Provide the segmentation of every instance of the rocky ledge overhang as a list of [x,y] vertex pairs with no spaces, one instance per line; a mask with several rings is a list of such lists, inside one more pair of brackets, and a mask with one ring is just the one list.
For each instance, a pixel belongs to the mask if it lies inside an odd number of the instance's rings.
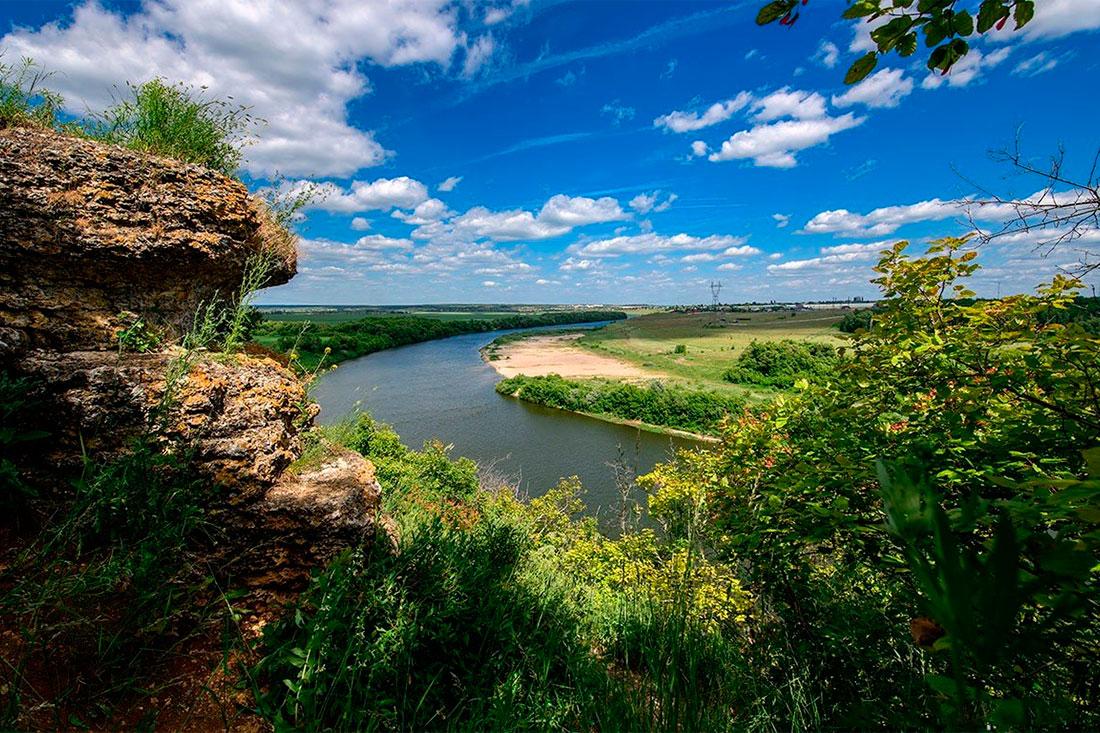
[[165,402],[166,376],[183,354],[177,345],[149,353],[128,353],[118,350],[118,332],[138,317],[168,344],[177,343],[201,305],[237,290],[250,260],[262,253],[272,264],[267,285],[287,282],[295,273],[294,240],[240,182],[207,169],[42,129],[0,128],[0,367],[32,379],[37,420],[51,437],[27,445],[34,484],[56,487],[52,499],[63,502],[66,482],[86,456],[104,461],[126,450],[135,436],[151,434],[169,450],[184,446],[196,472],[218,488],[208,514],[220,525],[218,554],[247,584],[281,592],[298,590],[310,572],[350,545],[370,541],[379,527],[379,488],[372,465],[360,455],[332,447],[307,470],[287,470],[302,455],[302,439],[316,413],[299,378],[273,359],[243,355],[189,353],[186,372],[173,387],[172,399]]

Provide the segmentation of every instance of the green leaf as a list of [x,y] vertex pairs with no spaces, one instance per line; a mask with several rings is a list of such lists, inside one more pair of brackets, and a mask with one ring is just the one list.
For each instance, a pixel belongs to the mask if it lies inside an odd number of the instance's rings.
[[928,685],[936,692],[950,698],[954,698],[958,692],[958,688],[956,682],[950,678],[941,675],[929,674],[925,678]]
[[1081,451],[1086,467],[1086,475],[1090,478],[1100,478],[1100,446],[1087,449]]
[[1034,4],[1033,0],[1017,0],[1014,17],[1017,30],[1030,22],[1034,15]]
[[915,32],[910,32],[897,41],[895,49],[900,56],[905,57],[912,55],[916,51],[917,45],[917,36]]
[[894,19],[887,23],[875,29],[870,33],[878,48],[879,52],[886,52],[892,50],[898,42],[912,28],[912,20],[907,16],[903,16]]
[[758,13],[756,20],[757,25],[767,25],[781,18],[791,11],[795,7],[796,0],[774,0],[763,7]]
[[880,10],[878,3],[874,0],[858,0],[844,11],[842,15],[845,19],[856,19],[872,15]]
[[1008,15],[1009,12],[1002,0],[985,0],[980,7],[976,26],[979,33],[984,33],[991,29],[995,24]]
[[950,34],[950,29],[947,23],[940,19],[936,19],[930,21],[924,25],[922,29],[925,37],[925,46],[931,48],[942,42]]
[[844,78],[844,83],[849,85],[857,83],[867,77],[877,65],[877,53],[873,51],[863,56],[851,65]]
[[963,10],[956,13],[952,20],[952,25],[955,35],[966,36],[971,35],[974,29],[974,22],[972,17],[968,11]]

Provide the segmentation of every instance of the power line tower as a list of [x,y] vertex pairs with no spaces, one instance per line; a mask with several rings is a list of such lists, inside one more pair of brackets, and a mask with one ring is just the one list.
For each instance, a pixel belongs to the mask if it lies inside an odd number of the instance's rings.
[[711,281],[710,288],[712,295],[712,308],[718,311],[720,290],[722,289],[722,283],[719,281]]

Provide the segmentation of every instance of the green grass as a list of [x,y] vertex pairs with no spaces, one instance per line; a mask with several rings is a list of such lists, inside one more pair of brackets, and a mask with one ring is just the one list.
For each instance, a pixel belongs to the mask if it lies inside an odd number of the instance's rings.
[[658,382],[642,385],[596,379],[568,380],[556,375],[534,376],[518,375],[498,382],[496,389],[498,393],[544,406],[586,414],[602,418],[609,418],[701,434],[717,435],[722,420],[744,410],[744,401],[733,395],[721,394],[708,390],[695,390],[672,386]]
[[123,97],[101,114],[66,120],[61,116],[64,98],[47,87],[50,74],[43,71],[29,58],[14,64],[3,63],[0,50],[0,127],[25,126],[51,129],[189,163],[201,165],[234,177],[243,158],[243,147],[249,132],[259,120],[253,117],[248,108],[226,100],[206,96],[204,89],[155,78],[139,85],[127,84]]
[[203,92],[182,84],[170,84],[160,79],[153,79],[143,84],[129,86],[130,98],[124,98],[86,126],[86,131],[91,137],[139,151],[151,153],[205,166],[229,176],[235,175],[242,159],[243,136],[255,121],[246,108],[223,100],[204,97]]
[[404,447],[391,429],[365,418],[323,431],[326,437],[363,453],[376,464],[387,511],[400,528],[396,554],[380,544],[350,552],[323,572],[284,620],[265,629],[265,656],[255,675],[266,686],[258,701],[261,713],[279,730],[579,730],[626,731],[734,730],[752,704],[738,623],[726,611],[748,597],[715,592],[728,584],[704,559],[663,543],[653,532],[642,531],[616,541],[599,535],[593,522],[578,518],[580,483],[570,482],[525,505],[507,493],[481,491],[469,461],[452,461],[439,443],[414,452]]
[[15,65],[2,63],[2,51],[0,51],[0,127],[15,126],[52,127],[57,124],[58,115],[63,102],[61,97],[44,86],[50,75],[42,70],[30,59],[24,59]]
[[[654,371],[655,377],[664,374],[694,386],[743,395],[751,399],[764,399],[776,394],[772,389],[731,384],[723,379],[724,373],[736,364],[737,357],[754,340],[764,341],[790,339],[819,342],[838,346],[844,343],[844,337],[833,327],[847,311],[825,310],[739,313],[735,312],[655,313],[615,323],[582,336],[577,344]],[[686,346],[686,353],[675,354],[677,345]]]

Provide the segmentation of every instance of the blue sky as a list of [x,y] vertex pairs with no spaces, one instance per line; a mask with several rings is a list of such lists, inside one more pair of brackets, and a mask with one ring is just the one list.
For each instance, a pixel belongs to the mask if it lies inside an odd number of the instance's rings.
[[[977,40],[970,55],[945,78],[930,77],[919,59],[887,58],[861,87],[844,88],[842,74],[867,41],[867,28],[839,20],[840,0],[813,0],[794,29],[754,26],[758,2],[472,2],[315,0],[283,3],[236,0],[164,0],[126,3],[0,2],[0,47],[8,60],[27,54],[56,74],[51,80],[75,114],[104,107],[118,84],[160,76],[199,85],[251,106],[267,122],[247,150],[245,177],[254,189],[313,187],[319,194],[299,225],[302,240],[298,277],[261,295],[268,303],[568,302],[599,303],[687,303],[709,301],[709,281],[723,281],[723,300],[800,300],[876,294],[868,280],[877,249],[902,237],[917,242],[967,229],[958,201],[987,189],[1004,197],[1027,197],[1042,186],[990,159],[989,150],[1012,146],[1018,132],[1026,155],[1041,161],[1064,145],[1068,170],[1084,177],[1100,144],[1095,83],[1100,65],[1100,0],[1039,0],[1036,19],[1025,31]],[[1093,229],[1078,244],[1042,257],[1032,236],[985,244],[976,289],[986,295],[1030,290],[1100,237]],[[988,209],[983,226],[995,229],[1005,213]]]

